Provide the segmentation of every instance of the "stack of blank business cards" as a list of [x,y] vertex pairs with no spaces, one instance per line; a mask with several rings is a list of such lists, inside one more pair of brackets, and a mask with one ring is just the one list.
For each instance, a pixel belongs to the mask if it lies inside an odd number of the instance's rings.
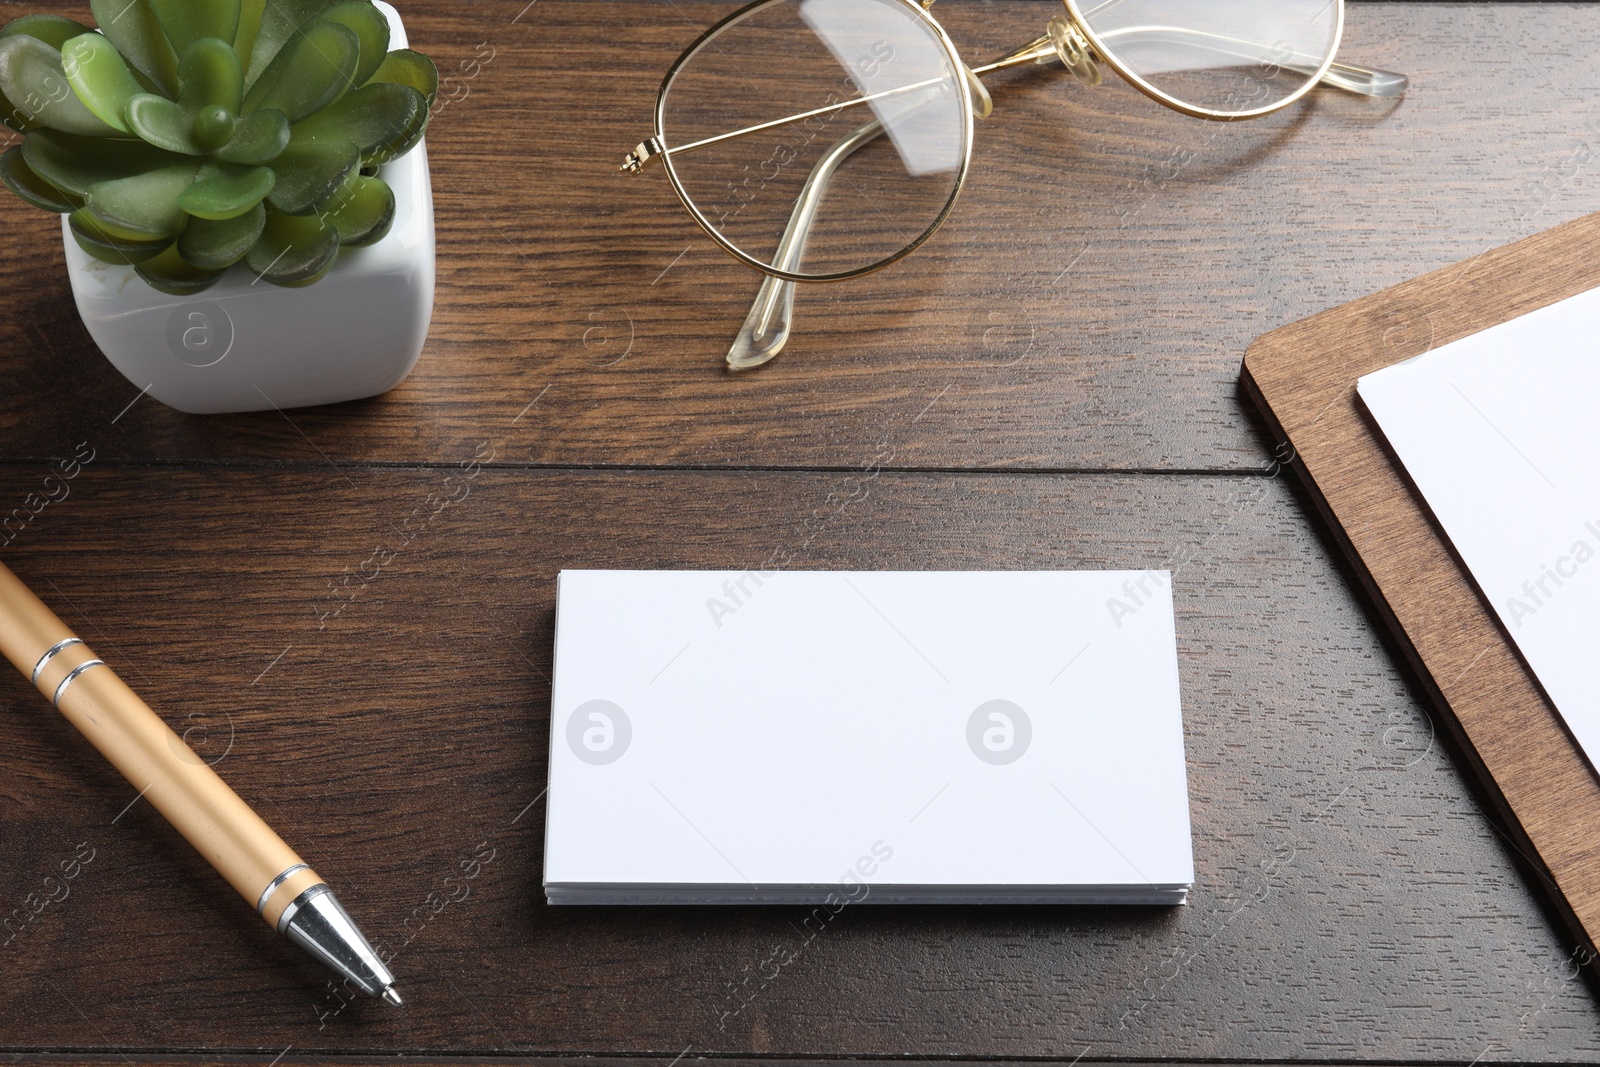
[[1184,903],[1193,873],[1173,611],[1166,572],[828,572],[564,571],[559,579],[544,888],[551,904],[829,903]]

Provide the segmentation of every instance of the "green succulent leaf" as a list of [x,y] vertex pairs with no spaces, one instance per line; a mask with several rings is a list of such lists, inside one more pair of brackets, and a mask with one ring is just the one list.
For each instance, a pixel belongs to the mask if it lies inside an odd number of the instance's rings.
[[95,236],[105,241],[137,245],[155,242],[165,245],[171,243],[172,236],[154,236],[145,232],[131,229],[96,215],[86,206],[79,210],[80,219]]
[[251,54],[261,26],[266,0],[241,0],[239,24],[233,44],[242,70],[248,72],[251,64]]
[[88,211],[80,209],[68,216],[69,228],[75,240],[85,253],[100,261],[122,265],[136,264],[152,258],[172,245],[171,237],[148,241],[128,241],[113,235]]
[[195,267],[207,270],[221,270],[241,260],[256,243],[264,228],[266,213],[264,205],[258,204],[239,215],[228,219],[212,220],[201,218],[192,219],[185,227],[178,240],[177,247],[181,257]]
[[273,171],[263,166],[207,163],[200,168],[193,183],[177,197],[177,205],[190,215],[207,220],[222,220],[235,218],[258,205],[273,187],[275,176]]
[[193,117],[193,135],[197,144],[209,151],[213,151],[226,145],[232,138],[237,126],[235,116],[225,108],[218,105],[210,105],[201,108]]
[[[299,33],[332,0],[273,0],[262,7],[258,29],[250,50],[250,60],[246,65],[246,81],[247,89],[253,86]],[[244,27],[241,18],[241,33]]]
[[98,118],[74,93],[63,69],[61,52],[51,45],[32,36],[17,34],[0,39],[0,92],[13,106],[14,112],[20,119],[65,132],[93,136],[115,135],[122,132]]
[[211,154],[222,161],[246,164],[264,164],[273,161],[290,142],[291,128],[287,118],[281,111],[266,109],[253,112],[239,120],[229,141]]
[[15,105],[0,90],[0,125],[7,129],[21,133],[38,128],[38,124],[26,115],[20,108]]
[[223,270],[207,270],[195,267],[184,260],[175,243],[154,258],[138,264],[135,268],[140,277],[157,290],[176,296],[189,296],[207,289],[223,275]]
[[391,30],[387,18],[368,0],[339,0],[323,10],[318,17],[319,21],[331,21],[349,28],[358,38],[360,51],[358,63],[352,78],[352,85],[358,87],[366,84],[383,62],[388,51]]
[[419,144],[425,132],[430,115],[426,109],[420,109],[415,120],[411,126],[389,141],[363,152],[363,166],[381,166],[405,155]]
[[127,127],[145,141],[170,151],[191,155],[206,155],[209,149],[230,143],[237,130],[233,117],[241,107],[242,79],[232,47],[217,38],[201,38],[187,47],[180,69],[180,93],[177,102],[156,94],[141,93],[129,99],[124,115]]
[[410,49],[400,49],[388,53],[367,84],[382,83],[406,85],[423,94],[431,110],[437,95],[439,78],[436,65],[425,55]]
[[310,285],[331,269],[341,247],[373,244],[392,230],[396,198],[376,167],[414,147],[423,135],[438,87],[438,70],[427,57],[406,48],[390,54],[390,23],[372,0],[89,0],[101,32],[57,16],[29,16],[0,28],[0,121],[28,133],[22,144],[0,154],[0,181],[30,204],[67,215],[70,233],[87,253],[102,261],[133,265],[146,282],[162,292],[185,295],[203,291],[240,260],[273,285]]
[[73,20],[60,16],[44,14],[32,14],[19,17],[7,23],[0,31],[0,38],[18,35],[30,36],[49,44],[59,50],[68,40],[86,33],[93,33],[93,29]]
[[358,171],[352,171],[350,176],[333,195],[317,206],[317,212],[337,230],[341,246],[358,247],[375,243],[387,235],[395,217],[396,203],[392,189],[381,179],[362,176]]
[[207,106],[220,106],[236,116],[241,112],[243,101],[243,73],[232,46],[220,38],[202,37],[186,46],[179,68],[179,101],[185,108],[195,112]]
[[281,285],[307,284],[321,277],[331,265],[339,250],[339,237],[332,224],[315,215],[289,215],[268,209],[262,235],[246,256],[245,262],[258,276],[271,283]]
[[304,215],[334,192],[351,172],[360,166],[360,150],[352,143],[296,144],[292,142],[271,164],[277,180],[268,197],[269,203],[279,212],[292,215]]
[[427,113],[423,95],[410,87],[393,84],[371,84],[347,94],[337,102],[296,124],[292,132],[292,143],[350,142],[365,151],[403,139]]
[[133,96],[142,94],[144,90],[112,43],[101,35],[93,33],[76,36],[62,47],[62,65],[68,81],[79,100],[99,119],[121,133],[130,133],[123,116],[128,102]]
[[145,142],[168,151],[193,156],[205,155],[205,151],[194,136],[192,115],[176,102],[154,94],[140,94],[130,99],[125,112],[125,119],[129,129]]
[[34,172],[26,163],[21,145],[15,145],[0,155],[0,181],[16,195],[31,205],[56,213],[71,212],[81,205],[81,199],[63,191]]
[[177,55],[181,58],[193,43],[201,39],[214,38],[222,40],[230,51],[238,32],[240,19],[240,0],[150,0],[152,10]]
[[84,137],[43,129],[28,133],[21,147],[25,162],[35,174],[64,192],[82,198],[89,188],[100,183],[134,176],[184,162],[184,157],[160,149],[139,140],[112,140]]
[[[31,36],[58,49],[73,37],[93,32],[90,28],[69,19],[53,15],[36,14],[23,16],[13,20],[0,29],[0,39],[17,35]],[[18,132],[26,132],[39,126],[0,91],[0,124]]]
[[149,240],[174,236],[181,230],[187,217],[177,199],[192,183],[199,166],[199,161],[187,161],[129,177],[98,183],[89,188],[85,196],[85,207],[99,220],[111,227],[114,235],[132,239],[142,238]]
[[338,23],[317,21],[285,48],[248,92],[243,106],[246,113],[265,107],[283,111],[293,123],[330,105],[350,89],[360,53],[359,40],[353,32]]
[[149,0],[91,0],[91,10],[101,31],[115,46],[124,59],[151,82],[155,90],[170,98],[176,98],[178,87],[177,55],[158,21]]

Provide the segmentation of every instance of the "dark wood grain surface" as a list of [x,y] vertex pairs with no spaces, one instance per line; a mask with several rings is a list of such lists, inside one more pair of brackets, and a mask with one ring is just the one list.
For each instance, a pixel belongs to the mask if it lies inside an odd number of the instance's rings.
[[[439,232],[439,299],[429,344],[413,377],[385,398],[295,416],[296,426],[333,460],[448,461],[489,429],[506,438],[505,461],[586,465],[852,466],[871,456],[905,397],[943,393],[940,403],[896,444],[895,465],[1102,469],[1238,469],[1258,464],[1258,432],[1235,394],[1239,357],[1250,340],[1271,328],[1596,209],[1593,100],[1600,83],[1600,25],[1585,4],[1351,4],[1343,56],[1411,74],[1415,87],[1398,106],[1324,91],[1285,113],[1249,123],[1206,124],[1163,109],[1113,79],[1091,91],[1058,72],[1032,69],[996,76],[996,112],[979,127],[971,182],[948,225],[915,256],[873,277],[802,290],[792,347],[763,371],[730,378],[722,362],[758,282],[693,227],[661,174],[619,174],[621,156],[649,131],[658,80],[678,51],[730,4],[479,0],[467,4],[403,4],[412,35],[455,79],[429,133]],[[98,357],[73,312],[52,219],[8,200],[0,205],[0,290],[12,295],[0,332],[12,379],[54,384],[0,395],[0,423],[12,454],[47,456],[122,409],[138,391]],[[140,411],[110,454],[144,461],[312,458],[317,452],[277,414],[215,420],[149,408]],[[1035,35],[1054,8],[1047,2],[944,3],[937,12],[969,60],[985,60]]]
[[[1559,939],[1438,744],[1283,478],[882,473],[855,494],[840,474],[483,472],[403,550],[394,531],[448,477],[446,470],[349,472],[353,485],[318,471],[91,470],[4,557],[174,723],[188,715],[231,782],[334,882],[371,937],[395,949],[407,1006],[341,1005],[314,964],[270,933],[183,842],[106,766],[19,678],[0,678],[8,772],[0,785],[4,901],[17,905],[83,841],[96,850],[65,900],[44,910],[4,950],[5,1043],[23,1047],[485,1052],[763,1053],[814,1056],[1186,1057],[1472,1061],[1488,1048],[1542,1060],[1600,1054],[1600,1020]],[[795,909],[550,909],[539,891],[555,574],[562,566],[737,567],[757,564],[781,546],[809,567],[1174,567],[1198,885],[1188,908],[859,908],[802,946]],[[466,898],[431,913],[447,879],[490,851]],[[770,980],[760,966],[777,945],[800,946],[799,961]],[[8,468],[0,492],[24,493],[32,472]],[[380,544],[397,553],[382,569],[362,565]],[[346,567],[377,575],[345,585]]]
[[[907,263],[861,281],[802,292],[798,338],[771,368],[731,379],[720,366],[756,281],[695,232],[661,178],[618,175],[619,156],[645,133],[660,72],[726,5],[648,0],[407,4],[411,37],[458,77],[429,137],[439,224],[440,296],[418,371],[386,397],[324,409],[202,419],[165,410],[109,368],[74,317],[53,219],[0,202],[0,511],[23,503],[57,458],[92,449],[94,460],[0,554],[332,881],[367,932],[394,950],[406,1008],[352,1002],[259,921],[20,678],[0,676],[0,916],[33,909],[67,862],[71,893],[1,934],[0,1058],[24,1063],[393,1062],[398,1053],[440,1062],[796,1064],[824,1060],[1337,1063],[1585,1062],[1600,1058],[1600,1011],[1573,967],[1573,947],[1443,747],[1305,500],[1281,473],[1235,382],[1244,346],[1262,331],[1597,208],[1592,156],[1600,20],[1581,4],[1351,4],[1345,55],[1412,74],[1416,88],[1398,107],[1324,94],[1263,123],[1210,126],[1167,113],[1120,85],[1090,91],[1043,71],[999,77],[996,113],[980,127],[973,183],[946,229]],[[784,549],[810,568],[1173,567],[1198,882],[1186,909],[858,908],[803,944],[791,909],[548,909],[539,890],[555,575],[563,566],[740,567]],[[936,9],[969,59],[987,58],[1038,32],[1050,3],[965,0]],[[798,962],[767,979],[761,966],[776,946],[800,947]],[[446,880],[470,870],[469,895],[439,907]],[[461,465],[488,450],[494,461],[471,479]]]

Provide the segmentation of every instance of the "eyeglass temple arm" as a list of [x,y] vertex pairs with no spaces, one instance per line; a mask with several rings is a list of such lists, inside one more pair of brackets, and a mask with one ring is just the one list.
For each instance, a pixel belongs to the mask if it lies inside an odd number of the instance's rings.
[[[779,354],[791,335],[795,282],[767,275],[726,358],[730,369],[741,370],[763,365]],[[802,261],[806,242],[818,208],[836,171],[849,156],[885,132],[882,121],[875,119],[844,137],[817,162],[797,198],[794,210],[776,249],[773,266],[786,271],[795,271]]]
[[[1321,77],[1319,83],[1369,97],[1395,97],[1403,95],[1409,84],[1409,78],[1404,74],[1334,61]],[[972,73],[980,76],[998,70],[1030,62],[1045,63],[1060,57],[1049,35],[1043,35],[987,64],[972,68]],[[1202,36],[1218,41],[1233,41],[1242,44],[1234,39],[1176,27],[1165,27],[1167,32],[1183,36]],[[1290,62],[1277,64],[1295,72],[1310,75],[1316,67]],[[1239,58],[1255,60],[1260,57],[1244,52],[1229,52]]]
[[[769,275],[764,280],[748,314],[726,358],[730,369],[741,370],[760,366],[779,354],[792,333],[795,282]],[[773,265],[785,271],[798,269],[816,212],[836,170],[849,156],[884,132],[882,122],[874,119],[840,141],[817,163],[803,188],[776,251]],[[1392,97],[1402,95],[1409,84],[1405,75],[1335,61],[1321,74],[1321,83],[1369,97]],[[1044,63],[1060,57],[1050,35],[1043,35],[989,63],[969,70],[975,76],[1030,62]],[[1310,74],[1313,69],[1285,62],[1287,68]]]
[[[791,335],[796,282],[767,274],[726,358],[730,369],[741,370],[763,365],[779,354]],[[817,162],[802,191],[776,250],[773,265],[788,272],[798,269],[817,209],[835,172],[849,156],[883,133],[882,122],[873,120],[844,138]],[[1408,81],[1404,75],[1335,62],[1322,77],[1324,83],[1375,98],[1402,94]],[[971,69],[974,76],[1030,62],[1047,62],[1058,57],[1053,42],[1046,34],[987,64]]]
[[1409,84],[1409,78],[1403,74],[1384,70],[1367,68],[1335,61],[1321,77],[1320,83],[1372,98],[1390,98],[1404,96]]
[[660,156],[668,154],[680,155],[729,140],[817,117],[834,114],[850,108],[876,102],[893,96],[937,87],[944,82],[942,78],[935,77],[787,116],[744,128],[707,137],[694,142],[669,148],[657,137],[653,136],[636,146],[626,157],[620,169],[632,173],[639,173]]

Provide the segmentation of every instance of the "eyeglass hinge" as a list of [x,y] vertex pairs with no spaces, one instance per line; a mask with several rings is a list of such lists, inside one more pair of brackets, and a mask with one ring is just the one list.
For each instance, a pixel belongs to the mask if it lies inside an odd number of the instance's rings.
[[627,155],[620,169],[632,173],[640,173],[656,158],[664,152],[664,147],[657,137],[652,136],[636,146],[634,150]]

